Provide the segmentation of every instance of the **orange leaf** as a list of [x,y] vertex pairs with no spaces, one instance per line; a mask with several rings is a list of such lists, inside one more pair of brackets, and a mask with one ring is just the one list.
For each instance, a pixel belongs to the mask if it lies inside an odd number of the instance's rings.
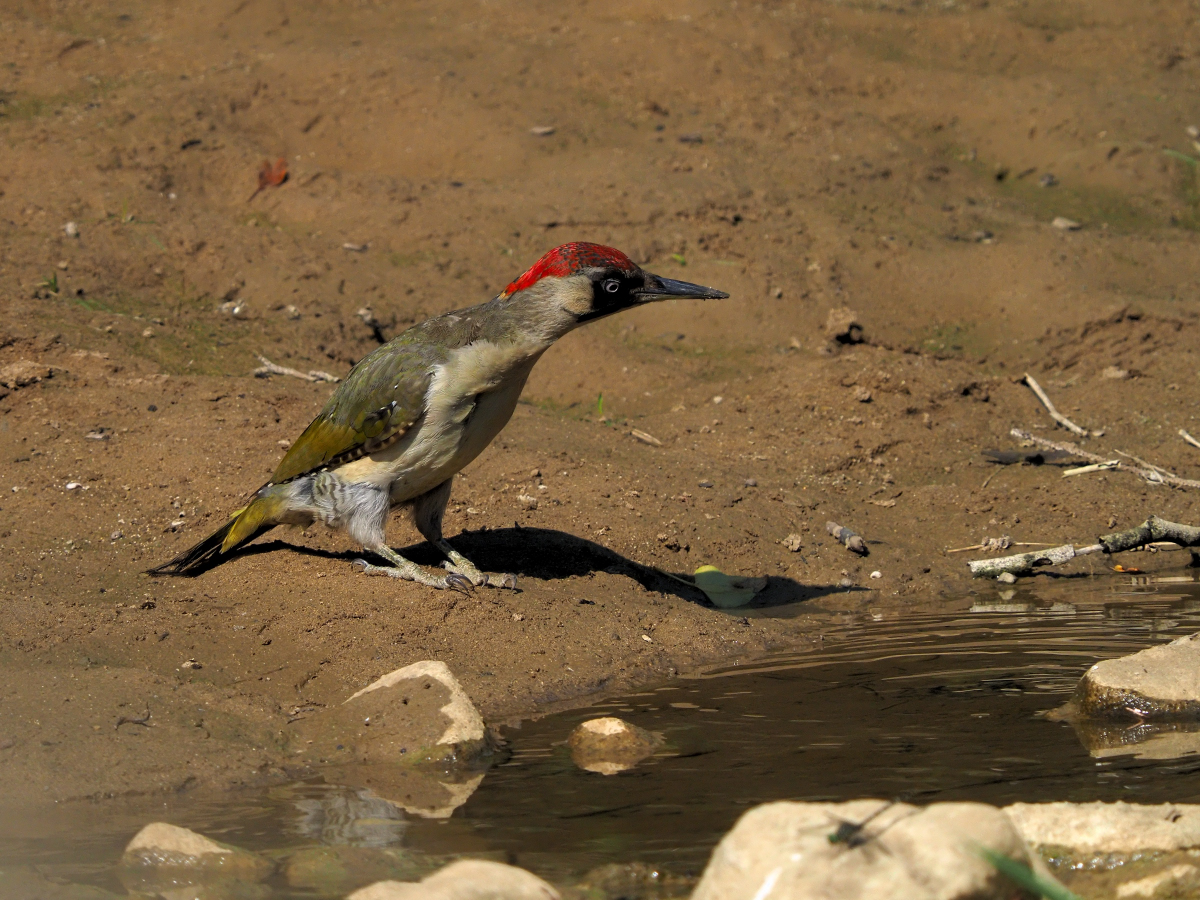
[[283,183],[288,178],[287,164],[285,159],[280,157],[273,166],[268,160],[263,162],[258,175],[258,186],[260,190],[270,186],[277,186]]
[[1135,567],[1125,567],[1119,564],[1113,566],[1113,570],[1120,573],[1137,574],[1141,574],[1143,571]]

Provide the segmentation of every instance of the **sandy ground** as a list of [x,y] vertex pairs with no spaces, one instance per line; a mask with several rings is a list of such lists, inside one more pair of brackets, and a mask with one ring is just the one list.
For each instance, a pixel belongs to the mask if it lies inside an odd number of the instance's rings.
[[[980,451],[1015,447],[1013,425],[1065,440],[1018,377],[1032,371],[1066,414],[1105,435],[1085,442],[1094,453],[1128,452],[1185,475],[1200,470],[1200,455],[1176,431],[1198,433],[1200,210],[1193,138],[1200,24],[1195,4],[1094,2],[521,3],[223,1],[215,4],[9,2],[0,21],[0,603],[0,795],[21,803],[273,778],[295,720],[338,701],[384,672],[426,657],[446,660],[493,723],[772,648],[817,642],[825,624],[880,609],[935,608],[945,595],[997,587],[969,581],[960,547],[1003,533],[1022,541],[1081,542],[1155,514],[1196,524],[1200,498],[1115,472],[1065,479],[1057,466],[994,467]],[[213,530],[265,478],[332,389],[329,384],[252,377],[258,352],[283,365],[341,375],[376,344],[426,316],[487,299],[552,245],[587,239],[620,247],[652,271],[728,290],[730,301],[664,304],[604,321],[568,336],[539,363],[510,427],[457,481],[447,533],[484,568],[517,572],[522,591],[461,597],[353,572],[356,549],[338,534],[277,531],[222,567],[193,580],[152,580],[141,573]],[[724,612],[653,568],[685,575],[704,563],[771,581],[752,609]],[[854,309],[867,341],[848,347],[831,341],[824,324],[841,307]],[[855,557],[824,534],[827,519],[850,526],[870,541],[870,557]],[[282,157],[290,177],[252,197],[262,161]],[[437,561],[404,521],[392,539],[427,564]],[[1135,562],[1149,569],[1181,565],[1178,553]],[[1070,569],[1110,578],[1105,559]]]

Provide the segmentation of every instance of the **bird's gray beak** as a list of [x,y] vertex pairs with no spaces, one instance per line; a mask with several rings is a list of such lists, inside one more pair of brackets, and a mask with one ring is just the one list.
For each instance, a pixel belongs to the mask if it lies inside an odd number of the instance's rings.
[[682,299],[725,299],[730,296],[722,291],[707,287],[646,273],[644,286],[634,292],[639,301],[645,303],[673,298]]

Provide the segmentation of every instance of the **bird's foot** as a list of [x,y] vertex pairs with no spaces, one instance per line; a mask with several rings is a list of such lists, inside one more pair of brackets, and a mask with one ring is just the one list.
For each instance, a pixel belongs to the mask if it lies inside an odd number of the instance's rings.
[[438,542],[438,546],[449,560],[443,564],[446,571],[465,577],[476,587],[485,587],[517,589],[517,580],[515,574],[509,573],[486,573],[479,570],[473,563],[443,540]]
[[443,564],[445,569],[453,575],[468,579],[471,584],[477,587],[485,587],[517,589],[517,580],[515,574],[509,573],[487,573],[480,570],[468,561],[463,560],[465,564],[448,561]]
[[402,564],[391,566],[382,566],[374,565],[362,559],[354,560],[353,565],[360,568],[364,574],[374,576],[385,576],[414,582],[439,589],[447,589],[466,594],[472,593],[474,589],[473,584],[468,578],[458,572],[449,572],[443,576],[429,573],[414,563],[400,558]]

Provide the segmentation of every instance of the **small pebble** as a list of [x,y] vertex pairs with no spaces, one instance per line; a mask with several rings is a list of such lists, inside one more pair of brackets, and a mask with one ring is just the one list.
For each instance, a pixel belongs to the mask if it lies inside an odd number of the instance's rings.
[[870,573],[870,579],[882,579],[882,571],[876,570]]
[[1195,125],[1191,125],[1186,128],[1187,134],[1194,139],[1200,139],[1200,127]]
[[526,510],[536,510],[540,504],[536,497],[524,494],[519,494],[517,499],[519,504]]
[[63,229],[66,236],[72,238],[78,238],[80,235],[79,229],[77,225],[74,221],[69,221],[64,225]]
[[113,541],[119,540],[123,537],[123,533],[119,530],[115,530],[110,535],[110,540]]
[[785,548],[792,552],[799,552],[803,546],[803,541],[802,536],[796,533],[790,534],[781,542]]
[[702,480],[698,482],[698,486],[702,488],[710,488],[714,487],[713,482],[706,480]]
[[698,133],[688,133],[679,136],[678,140],[682,143],[697,144],[703,143],[703,136]]
[[181,666],[182,669],[195,670],[203,669],[203,665],[193,658],[191,658],[184,662]]
[[155,333],[152,328],[147,327],[142,331],[142,336],[148,338],[153,337]]
[[714,405],[718,405],[722,403],[725,397],[722,396],[714,396],[711,401]]
[[1056,186],[1059,182],[1055,175],[1051,173],[1045,173],[1039,180],[1039,185],[1044,188]]
[[553,126],[535,126],[530,129],[530,133],[536,136],[543,137],[549,136],[554,134],[557,129]]
[[80,489],[84,486],[81,483],[72,481],[74,482],[68,482],[65,486],[65,490],[72,491]]
[[352,252],[356,252],[360,253],[365,252],[369,249],[369,243],[357,244],[347,242],[343,244],[343,249]]
[[997,581],[1004,584],[1015,584],[1018,578],[1011,572],[1003,572],[996,577]]
[[56,267],[60,270],[65,271],[69,268],[69,262],[65,260],[62,260],[57,263]]
[[748,478],[743,481],[743,485],[746,487],[757,487],[758,483],[756,479],[752,478]]
[[640,636],[642,640],[648,643],[653,643],[653,641],[648,635],[644,634]]
[[525,617],[521,614],[515,613],[512,616],[513,621],[518,622],[523,621]]
[[1067,218],[1059,216],[1052,221],[1052,227],[1066,231],[1073,231],[1082,229],[1081,224]]
[[855,388],[854,395],[855,400],[861,403],[869,403],[872,399],[872,395],[869,389],[860,385]]

